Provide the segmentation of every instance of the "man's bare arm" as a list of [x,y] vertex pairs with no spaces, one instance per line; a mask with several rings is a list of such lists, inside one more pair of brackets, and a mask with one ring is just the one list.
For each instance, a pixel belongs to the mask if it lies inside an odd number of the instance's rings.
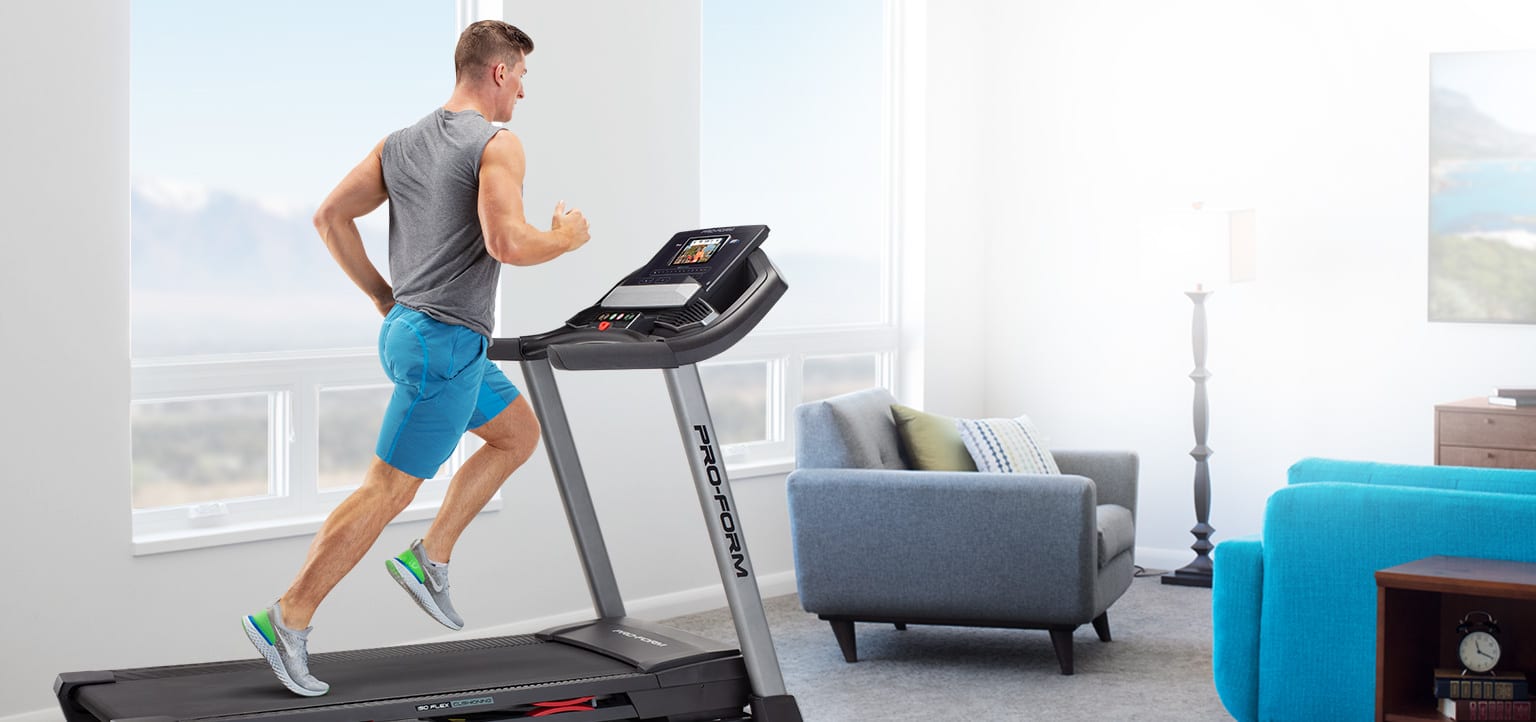
[[487,144],[481,159],[478,210],[488,253],[499,262],[523,266],[539,264],[580,247],[590,238],[586,219],[579,210],[565,210],[563,201],[557,205],[549,231],[541,231],[527,222],[524,213],[522,193],[525,168],[525,156],[519,139],[508,130],[496,134]]
[[324,201],[314,217],[314,224],[332,256],[351,280],[370,297],[382,315],[394,304],[392,289],[367,256],[355,219],[367,215],[384,203],[389,198],[383,176],[381,155],[384,142],[380,141],[362,162],[345,177]]

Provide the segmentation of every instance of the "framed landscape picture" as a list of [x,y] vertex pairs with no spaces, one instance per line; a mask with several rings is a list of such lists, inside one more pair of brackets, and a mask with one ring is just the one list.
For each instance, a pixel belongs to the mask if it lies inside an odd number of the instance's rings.
[[1453,322],[1536,323],[1536,89],[1536,51],[1432,53],[1430,73],[1428,315],[1430,321]]

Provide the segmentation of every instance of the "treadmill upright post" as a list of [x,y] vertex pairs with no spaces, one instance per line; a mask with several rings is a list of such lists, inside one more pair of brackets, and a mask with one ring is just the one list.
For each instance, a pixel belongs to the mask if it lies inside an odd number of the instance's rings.
[[626,612],[574,441],[572,433],[556,383],[550,361],[546,359],[522,360],[521,365],[529,391],[530,401],[542,428],[542,436],[568,520],[587,579],[597,616],[603,618],[625,617]]
[[[753,569],[725,468],[720,444],[715,432],[696,365],[687,364],[673,369],[663,369],[719,570],[754,695],[760,698],[789,698],[775,701],[793,706],[793,697],[788,697]],[[792,719],[799,720],[797,707]]]

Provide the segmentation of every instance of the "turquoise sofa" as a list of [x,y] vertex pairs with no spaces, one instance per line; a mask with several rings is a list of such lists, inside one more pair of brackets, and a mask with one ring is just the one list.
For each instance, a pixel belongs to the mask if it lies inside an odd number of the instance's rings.
[[1215,685],[1225,707],[1239,722],[1373,720],[1375,698],[1376,570],[1438,554],[1536,562],[1536,471],[1382,464],[1313,458],[1292,465],[1286,485],[1267,500],[1262,534],[1220,542],[1214,551],[1213,606]]

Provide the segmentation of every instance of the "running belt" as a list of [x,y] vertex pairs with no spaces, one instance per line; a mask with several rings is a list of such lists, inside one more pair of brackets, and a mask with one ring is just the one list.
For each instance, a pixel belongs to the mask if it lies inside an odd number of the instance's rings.
[[463,716],[480,712],[534,712],[536,703],[593,696],[593,711],[561,713],[558,718],[571,722],[639,717],[635,705],[669,705],[669,700],[683,694],[692,705],[720,698],[722,709],[741,704],[750,691],[741,657],[724,655],[662,671],[644,672],[627,663],[568,645],[527,635],[317,654],[311,656],[311,671],[332,685],[328,695],[310,698],[296,696],[277,683],[265,661],[251,660],[63,675],[57,686],[78,685],[69,696],[83,719],[116,720],[279,720],[297,722]]

